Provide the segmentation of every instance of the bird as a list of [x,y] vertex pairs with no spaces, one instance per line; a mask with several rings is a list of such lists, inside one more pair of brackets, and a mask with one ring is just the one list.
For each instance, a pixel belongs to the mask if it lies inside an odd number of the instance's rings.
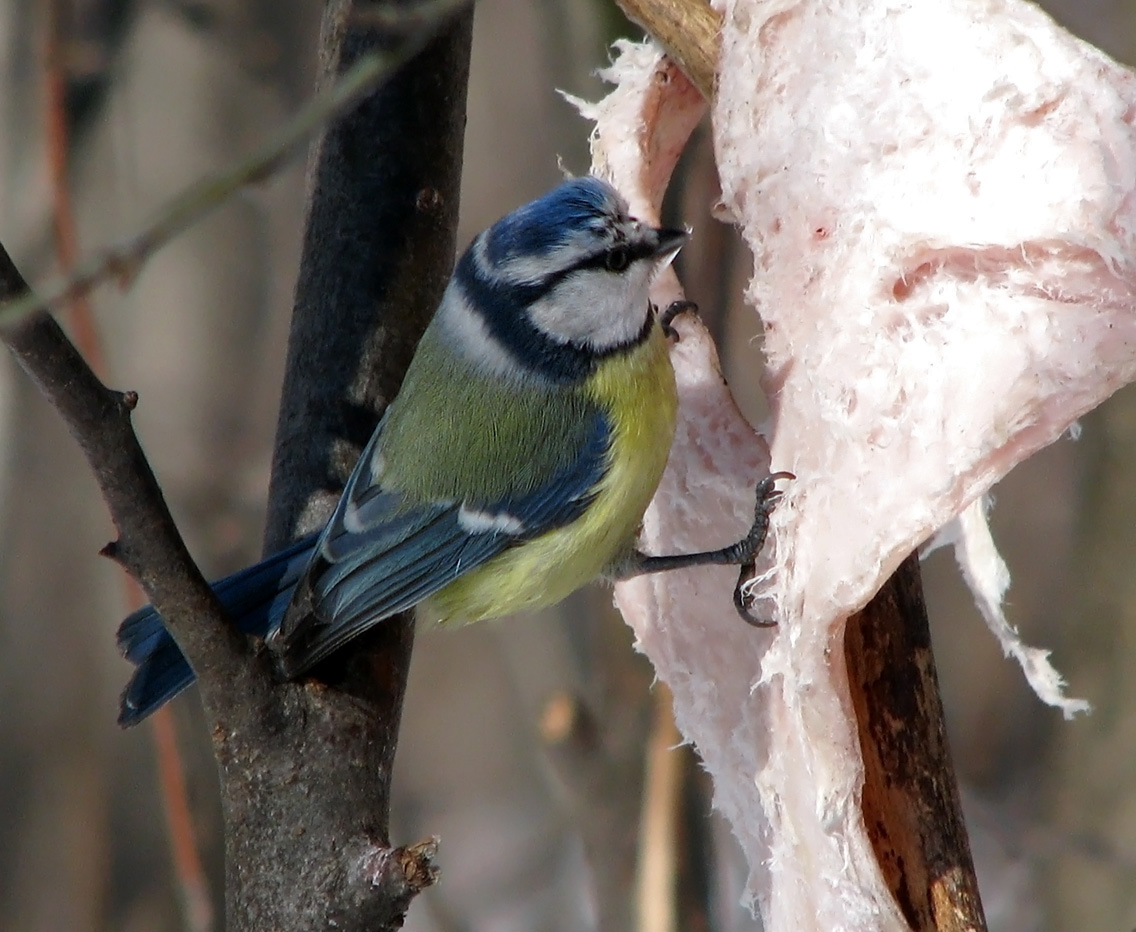
[[[698,553],[650,557],[635,547],[643,515],[661,479],[676,429],[677,391],[669,354],[673,317],[694,307],[681,301],[660,312],[648,298],[648,286],[688,240],[688,230],[655,227],[632,216],[626,201],[608,182],[588,175],[566,180],[548,193],[508,214],[475,237],[460,259],[410,363],[401,389],[380,419],[324,528],[212,586],[240,631],[265,640],[282,679],[299,678],[373,625],[419,605],[443,625],[479,621],[552,605],[599,576],[614,579],[705,564],[736,564],[742,568],[733,600],[743,618],[758,625],[740,586],[762,547],[781,472],[764,478],[756,487],[754,523],[746,537],[727,547]],[[139,722],[194,681],[194,673],[154,609],[148,605],[123,620],[118,633],[119,650],[136,668],[121,698],[119,722],[124,728]]]

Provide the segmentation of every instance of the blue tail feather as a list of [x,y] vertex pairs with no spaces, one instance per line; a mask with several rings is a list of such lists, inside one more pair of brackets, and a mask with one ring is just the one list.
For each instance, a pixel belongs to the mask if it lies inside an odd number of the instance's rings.
[[[127,617],[120,625],[117,638],[122,655],[137,667],[122,695],[118,721],[123,728],[136,724],[193,682],[195,676],[188,662],[165,628],[159,615],[151,606],[146,606]],[[259,563],[213,583],[213,588],[229,614],[243,633],[263,638],[278,625],[289,603],[293,589],[304,571],[318,535],[313,534]]]

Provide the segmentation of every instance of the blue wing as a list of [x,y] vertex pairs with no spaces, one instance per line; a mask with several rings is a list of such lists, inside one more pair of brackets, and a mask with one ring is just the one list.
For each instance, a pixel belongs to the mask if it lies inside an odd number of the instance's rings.
[[[372,625],[414,605],[507,548],[574,521],[589,505],[605,468],[611,428],[598,412],[576,459],[554,474],[546,484],[522,496],[489,503],[451,502],[408,504],[401,495],[383,489],[369,468],[381,427],[362,456],[335,514],[319,538],[313,534],[257,564],[214,583],[213,588],[242,632],[268,639],[281,654],[281,667],[288,676],[300,673]],[[119,724],[134,725],[192,683],[195,675],[154,609],[148,605],[124,619],[117,634],[121,652],[136,668],[121,698]],[[292,631],[283,621],[292,602],[302,602],[308,609]],[[299,600],[293,595],[301,582],[308,586],[308,597]]]
[[490,502],[463,501],[409,502],[402,494],[382,488],[382,475],[371,472],[381,427],[363,455],[342,498],[319,542],[306,579],[307,592],[295,600],[278,633],[270,639],[286,676],[296,676],[377,622],[413,606],[510,547],[577,520],[594,498],[598,483],[606,469],[611,430],[606,416],[597,411],[575,459],[554,473],[542,486],[520,495]]
[[[164,626],[158,613],[149,605],[127,616],[119,627],[117,638],[121,653],[137,667],[121,697],[118,723],[125,727],[136,724],[193,682],[194,674],[188,662]],[[242,632],[263,638],[280,623],[297,583],[310,560],[317,538],[315,533],[257,564],[214,583],[213,588],[229,614]]]

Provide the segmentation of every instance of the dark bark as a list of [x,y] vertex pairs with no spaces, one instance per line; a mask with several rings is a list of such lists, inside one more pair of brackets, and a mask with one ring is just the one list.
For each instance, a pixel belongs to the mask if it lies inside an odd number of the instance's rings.
[[[416,345],[443,293],[455,254],[471,18],[468,14],[374,95],[330,125],[315,148],[309,171],[310,195],[303,253],[297,285],[270,490],[266,551],[276,550],[325,521],[380,413],[396,393]],[[349,27],[352,10],[385,4],[331,0],[325,22],[322,55],[325,81],[350,67],[362,54],[387,47],[381,30]]]
[[[266,546],[269,551],[323,521],[385,404],[392,398],[451,272],[455,246],[472,13],[464,13],[384,87],[328,127],[313,156],[307,229],[296,295],[271,485]],[[388,835],[391,772],[414,635],[411,617],[388,621],[299,684],[282,684],[245,722],[219,722],[213,733],[221,767],[226,828],[228,909],[231,929],[297,928],[381,929],[398,927],[413,894],[433,881],[432,846],[390,850]],[[329,2],[323,40],[324,79],[347,68],[361,55],[393,40],[351,11],[381,5]]]

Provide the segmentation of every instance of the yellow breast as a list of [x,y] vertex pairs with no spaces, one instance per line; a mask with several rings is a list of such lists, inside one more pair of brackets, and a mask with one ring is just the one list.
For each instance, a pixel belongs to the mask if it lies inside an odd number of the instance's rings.
[[442,622],[470,622],[554,604],[604,572],[633,547],[641,520],[663,473],[674,434],[677,403],[674,375],[662,330],[656,324],[647,340],[630,352],[605,360],[586,384],[589,396],[612,419],[609,465],[591,505],[577,521],[503,553],[441,590],[430,599],[430,607]]

